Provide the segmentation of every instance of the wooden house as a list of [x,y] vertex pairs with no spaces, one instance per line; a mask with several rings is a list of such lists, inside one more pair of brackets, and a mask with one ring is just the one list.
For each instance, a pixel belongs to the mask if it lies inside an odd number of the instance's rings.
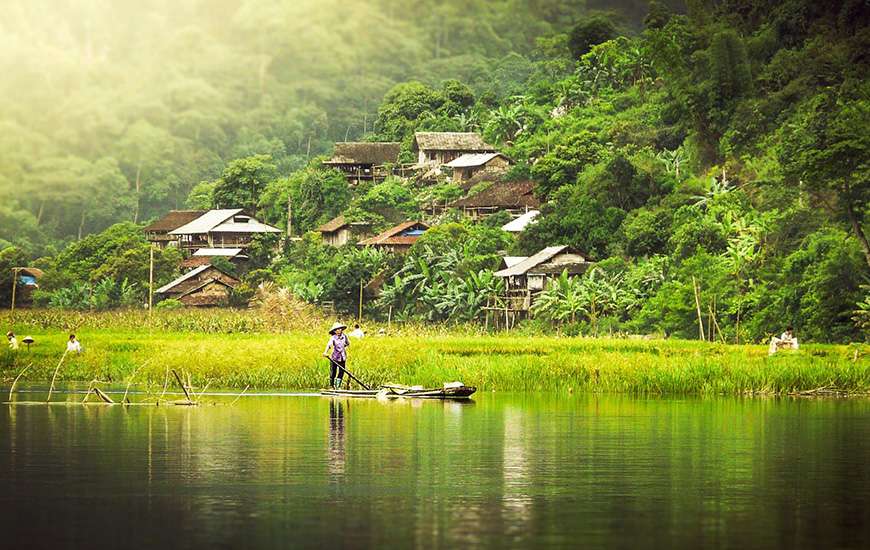
[[385,249],[395,252],[406,252],[429,227],[427,224],[419,221],[408,221],[402,223],[387,230],[378,235],[369,238],[359,242],[359,246],[368,246]]
[[502,298],[506,310],[516,312],[528,312],[534,300],[535,295],[544,290],[549,280],[560,276],[563,271],[567,271],[569,275],[578,275],[584,273],[591,265],[585,255],[567,246],[553,246],[545,248],[532,256],[525,258],[519,257],[503,258],[503,269],[494,273],[495,276],[505,279],[505,294]]
[[204,265],[194,269],[155,291],[155,293],[163,298],[173,298],[179,300],[186,306],[203,307],[223,306],[228,304],[231,291],[240,283],[238,279],[225,273],[212,265]]
[[535,185],[533,181],[520,181],[516,182],[496,182],[476,194],[454,201],[450,206],[461,210],[463,214],[473,219],[480,219],[497,212],[506,211],[513,216],[520,216],[540,207],[540,200],[534,195]]
[[172,210],[164,216],[148,225],[143,228],[147,240],[159,248],[163,248],[177,245],[178,239],[175,235],[170,235],[170,232],[183,226],[204,215],[208,211],[202,210]]
[[401,146],[399,142],[340,142],[335,144],[334,152],[331,158],[323,162],[324,166],[336,168],[343,172],[352,186],[364,181],[381,181],[389,175],[388,165],[394,165],[398,162]]
[[412,148],[413,152],[417,154],[418,160],[417,164],[421,166],[432,166],[439,167],[449,163],[465,154],[472,153],[492,153],[496,152],[494,147],[485,143],[482,137],[477,133],[445,132],[417,132],[414,137]]
[[324,243],[336,247],[342,246],[350,242],[359,240],[370,236],[371,232],[371,223],[362,221],[348,221],[342,214],[317,228],[316,231],[320,233]]
[[499,176],[504,174],[510,168],[511,162],[509,158],[501,153],[494,152],[492,153],[471,153],[465,154],[449,162],[445,166],[452,171],[452,182],[459,183],[470,180],[473,177],[480,174],[488,174],[492,176]]
[[224,209],[220,210],[210,210],[188,223],[169,232],[177,240],[179,248],[191,252],[201,248],[248,248],[256,235],[281,233],[280,229],[260,222],[254,218],[245,214],[241,209]]
[[182,268],[193,268],[211,264],[212,259],[220,257],[225,259],[237,266],[242,266],[249,258],[241,248],[202,248],[197,250],[189,257],[184,260],[181,265]]
[[33,292],[39,288],[38,281],[43,277],[44,273],[41,269],[33,267],[13,267],[11,270],[13,275],[11,300],[13,308],[18,307],[25,307],[31,305]]

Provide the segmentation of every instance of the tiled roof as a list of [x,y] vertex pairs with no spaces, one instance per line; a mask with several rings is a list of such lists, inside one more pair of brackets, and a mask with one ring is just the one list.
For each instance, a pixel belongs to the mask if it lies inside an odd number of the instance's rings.
[[427,230],[430,227],[426,224],[419,221],[408,221],[402,223],[387,230],[378,235],[359,242],[358,245],[409,245],[414,243],[420,236],[402,236],[401,233],[410,229],[416,226],[420,226]]

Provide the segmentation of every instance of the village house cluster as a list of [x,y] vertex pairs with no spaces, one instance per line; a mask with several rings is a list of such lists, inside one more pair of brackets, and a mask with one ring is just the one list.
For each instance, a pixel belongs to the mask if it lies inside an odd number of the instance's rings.
[[[504,179],[512,164],[511,159],[486,143],[479,134],[471,132],[416,132],[411,149],[416,159],[413,163],[400,163],[401,144],[396,142],[352,142],[336,143],[333,156],[323,161],[324,167],[339,169],[353,187],[365,182],[380,183],[389,177],[410,178],[423,185],[444,181],[456,183],[466,195],[452,202],[427,206],[426,211],[436,215],[453,208],[475,222],[498,212],[507,212],[512,220],[501,227],[504,231],[518,233],[534,222],[541,205],[535,194],[533,181],[511,181]],[[222,209],[209,211],[189,210],[174,211],[144,228],[148,240],[158,247],[175,246],[184,252],[185,258],[182,266],[190,271],[156,291],[159,296],[176,298],[187,306],[212,306],[226,304],[232,290],[240,281],[214,265],[214,258],[222,258],[241,267],[248,259],[246,252],[256,235],[282,232],[256,219],[240,209]],[[565,247],[549,247],[528,258],[504,257],[502,269],[494,274],[506,280],[506,292],[498,309],[508,320],[527,315],[536,294],[544,290],[547,280],[567,270],[572,275],[584,272],[590,263],[582,253]],[[421,220],[407,220],[376,234],[370,222],[350,220],[343,214],[316,228],[325,244],[337,247],[354,243],[358,246],[379,248],[398,253],[406,252],[431,226]]]

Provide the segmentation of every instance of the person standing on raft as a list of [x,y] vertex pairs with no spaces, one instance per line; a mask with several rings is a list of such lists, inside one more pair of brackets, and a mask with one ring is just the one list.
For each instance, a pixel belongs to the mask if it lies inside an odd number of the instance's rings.
[[[349,338],[342,332],[348,327],[336,321],[329,331],[330,335],[327,345],[324,351],[323,356],[330,359],[330,387],[337,389],[341,388],[343,374],[347,358],[347,349],[350,345]],[[330,355],[330,348],[332,351]]]

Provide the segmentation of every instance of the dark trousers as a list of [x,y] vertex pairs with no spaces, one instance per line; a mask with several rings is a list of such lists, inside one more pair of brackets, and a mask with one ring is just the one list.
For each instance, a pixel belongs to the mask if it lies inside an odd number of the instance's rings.
[[[341,386],[346,361],[337,361],[331,358],[330,363],[330,387],[334,388]],[[338,381],[338,385],[337,386],[333,383],[337,377]],[[337,368],[340,366],[342,368]]]

